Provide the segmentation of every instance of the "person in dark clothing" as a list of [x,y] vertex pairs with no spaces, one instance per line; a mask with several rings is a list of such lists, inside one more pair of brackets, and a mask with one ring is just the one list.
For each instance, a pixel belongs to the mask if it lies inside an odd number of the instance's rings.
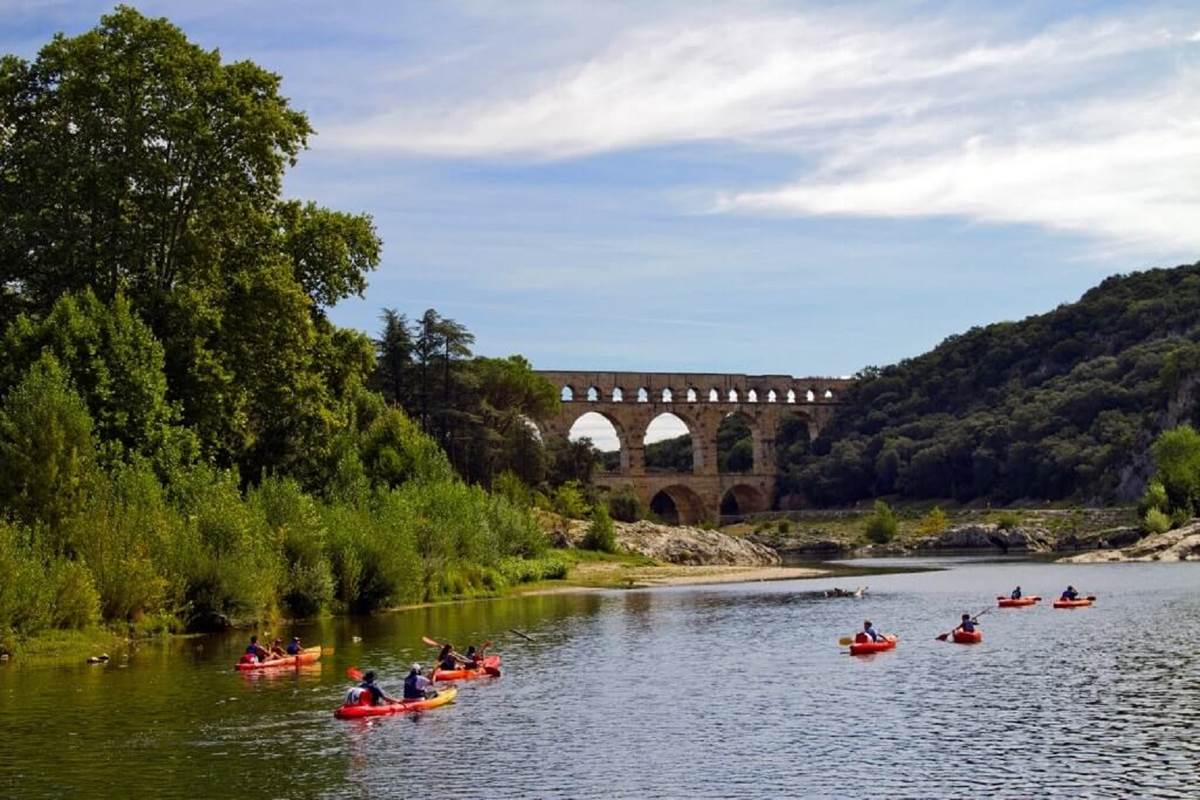
[[1069,585],[1066,590],[1064,590],[1061,596],[1061,600],[1066,600],[1073,601],[1079,599],[1079,594],[1073,586]]
[[251,635],[249,643],[245,650],[245,653],[254,656],[259,662],[266,661],[270,656],[269,651],[258,643],[258,639],[257,635]]
[[294,656],[298,655],[302,652],[303,648],[299,637],[293,637],[287,646],[286,651],[289,656]]
[[409,674],[405,679],[403,692],[405,700],[425,699],[436,696],[437,692],[433,688],[433,682],[421,675],[422,669],[421,664],[413,663]]
[[1021,599],[1023,595],[1022,594],[1021,586],[1017,586],[1012,592],[1010,596],[1013,600]]
[[967,612],[962,615],[960,626],[959,624],[959,629],[966,633],[974,633],[976,629],[976,623]]

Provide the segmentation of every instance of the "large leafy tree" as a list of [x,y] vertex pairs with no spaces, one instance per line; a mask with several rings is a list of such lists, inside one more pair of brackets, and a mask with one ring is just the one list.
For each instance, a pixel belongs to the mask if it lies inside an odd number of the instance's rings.
[[180,408],[183,422],[198,432],[203,453],[217,463],[238,466],[253,480],[267,467],[295,473],[309,485],[325,472],[331,432],[350,421],[352,400],[371,370],[369,342],[328,325],[323,309],[365,288],[365,274],[379,263],[380,243],[370,219],[280,197],[284,171],[304,148],[312,130],[304,114],[292,108],[280,92],[280,77],[249,62],[223,63],[219,53],[199,48],[166,20],[149,18],[120,6],[95,29],[77,37],[56,36],[31,62],[6,56],[0,66],[0,323],[23,311],[35,317],[46,315],[63,293],[91,290],[104,304],[124,295],[162,344],[169,401]]

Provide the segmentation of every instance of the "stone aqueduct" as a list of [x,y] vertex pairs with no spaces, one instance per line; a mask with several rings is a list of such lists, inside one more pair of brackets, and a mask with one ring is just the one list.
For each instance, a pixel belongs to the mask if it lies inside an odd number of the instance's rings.
[[[577,419],[592,411],[611,422],[620,444],[620,470],[596,476],[597,485],[607,488],[630,487],[648,508],[661,492],[670,499],[682,524],[718,519],[723,501],[731,494],[741,514],[769,509],[776,490],[775,436],[780,425],[791,416],[806,421],[811,436],[815,437],[832,415],[851,379],[829,378],[799,378],[786,375],[538,371],[561,390],[562,400],[558,414],[535,421],[543,437],[567,437]],[[692,436],[693,468],[690,474],[647,471],[644,459],[644,435],[653,420],[669,412],[686,424]],[[720,473],[717,464],[717,430],[723,420],[734,413],[744,418],[752,432],[754,464],[750,473]]]

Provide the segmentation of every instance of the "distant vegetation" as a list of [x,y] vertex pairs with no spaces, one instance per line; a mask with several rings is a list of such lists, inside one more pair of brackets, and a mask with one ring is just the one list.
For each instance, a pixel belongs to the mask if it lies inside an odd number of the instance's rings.
[[[833,421],[813,444],[781,455],[782,491],[821,505],[840,505],[878,496],[969,501],[980,498],[999,503],[1027,500],[1131,501],[1141,493],[1152,468],[1147,454],[1153,437],[1172,420],[1196,421],[1200,360],[1200,264],[1109,278],[1074,303],[1022,321],[994,324],[951,337],[929,353],[889,367],[864,370]],[[1174,491],[1187,494],[1182,481]]]

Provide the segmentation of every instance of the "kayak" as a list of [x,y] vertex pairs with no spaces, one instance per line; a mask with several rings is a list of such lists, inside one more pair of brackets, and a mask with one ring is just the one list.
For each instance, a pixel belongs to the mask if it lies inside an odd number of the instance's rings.
[[1022,607],[1034,605],[1042,599],[1037,596],[1027,596],[1015,599],[1008,597],[997,597],[998,607],[1004,608],[1011,607]]
[[1070,608],[1087,607],[1093,605],[1094,599],[1084,598],[1073,600],[1067,600],[1061,599],[1053,601],[1053,608]]
[[435,669],[432,675],[433,682],[447,682],[461,680],[466,680],[489,676],[497,678],[500,674],[500,655],[486,656],[481,663],[481,667],[476,669],[467,669],[445,670]]
[[389,715],[399,713],[418,712],[434,708],[454,702],[458,690],[453,687],[440,690],[435,697],[430,698],[406,701],[394,704],[374,705],[363,704],[353,705],[344,705],[334,710],[334,716],[340,719],[350,719]]
[[235,664],[235,668],[242,671],[284,667],[294,667],[315,662],[321,657],[321,649],[319,645],[303,649],[299,655],[272,659],[260,662],[239,662]]
[[856,642],[850,645],[850,654],[855,656],[860,655],[866,655],[893,649],[895,647],[898,640],[895,635],[887,635],[883,641],[878,641]]
[[982,635],[981,631],[977,630],[973,632],[968,632],[960,630],[955,630],[953,636],[954,643],[965,644],[975,644],[982,642]]

